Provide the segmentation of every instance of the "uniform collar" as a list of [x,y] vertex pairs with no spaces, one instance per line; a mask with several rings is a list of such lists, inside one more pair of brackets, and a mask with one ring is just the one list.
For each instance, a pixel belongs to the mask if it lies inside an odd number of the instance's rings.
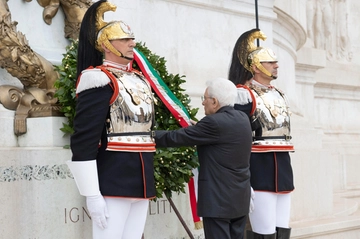
[[119,69],[126,71],[129,71],[129,64],[127,65],[125,65],[113,62],[108,60],[104,60],[103,63],[104,66],[107,66]]
[[252,79],[250,83],[261,88],[269,89],[273,89],[275,87],[271,85],[266,85],[259,82],[254,79]]

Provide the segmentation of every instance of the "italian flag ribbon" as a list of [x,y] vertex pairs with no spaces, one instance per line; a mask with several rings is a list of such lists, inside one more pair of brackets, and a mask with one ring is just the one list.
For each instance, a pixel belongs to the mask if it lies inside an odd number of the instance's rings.
[[[143,54],[139,50],[134,49],[134,59],[140,68],[143,74],[149,82],[152,89],[166,106],[182,127],[186,127],[191,125],[190,117],[186,109],[180,101],[171,91],[162,79]],[[191,209],[194,223],[195,223],[195,228],[198,229],[202,228],[202,223],[200,218],[197,214],[196,198],[195,181],[197,181],[197,177],[192,177],[188,183],[190,202]]]
[[140,68],[142,72],[146,78],[149,82],[152,88],[157,95],[166,106],[174,117],[176,118],[181,126],[184,127],[191,126],[190,117],[187,111],[183,105],[176,97],[171,91],[156,71],[141,52],[135,49],[134,50],[134,59]]

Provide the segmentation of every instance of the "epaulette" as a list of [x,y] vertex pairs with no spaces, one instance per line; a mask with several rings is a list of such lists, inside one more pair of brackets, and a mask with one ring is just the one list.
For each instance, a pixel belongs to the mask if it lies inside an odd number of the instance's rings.
[[237,88],[237,92],[236,103],[242,105],[244,105],[252,102],[251,93],[251,92],[244,88]]
[[102,87],[108,84],[109,84],[110,80],[108,76],[100,69],[94,68],[88,68],[90,69],[83,70],[80,76],[79,77],[76,88],[76,94],[78,94],[81,92],[89,89]]
[[97,69],[99,69],[104,73],[106,74],[109,79],[109,84],[110,86],[113,90],[113,94],[110,100],[110,105],[114,103],[117,98],[119,94],[119,85],[118,85],[116,77],[102,65],[101,66],[97,66]]
[[237,90],[237,95],[235,104],[244,105],[251,103],[252,103],[252,108],[250,114],[251,115],[255,112],[256,106],[256,100],[254,95],[252,91],[248,86],[240,84],[238,84],[237,86],[236,84]]

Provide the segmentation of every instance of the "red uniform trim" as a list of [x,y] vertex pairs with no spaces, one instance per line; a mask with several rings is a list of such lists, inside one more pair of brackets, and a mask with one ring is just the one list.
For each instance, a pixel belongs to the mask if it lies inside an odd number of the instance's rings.
[[104,197],[113,198],[119,198],[130,199],[128,198],[137,199],[142,199],[146,200],[156,198],[156,196],[150,197],[149,198],[143,197],[132,197],[118,196],[110,196],[104,195]]
[[115,76],[110,72],[102,65],[103,66],[97,66],[97,68],[104,72],[109,78],[111,81],[111,85],[109,82],[109,84],[113,90],[113,94],[110,100],[110,105],[115,102],[115,101],[119,94],[119,88],[117,80]]
[[142,155],[142,154],[143,153],[139,152],[142,168],[143,185],[144,190],[143,194],[144,192],[144,196],[145,198],[147,197],[146,194],[146,181],[144,169],[144,161]]
[[252,101],[252,108],[250,114],[251,117],[254,113],[256,109],[256,99],[252,91],[248,86],[240,84],[236,85],[237,88],[243,88],[248,90],[250,94]]
[[275,191],[278,192],[278,180],[279,182],[278,177],[278,168],[277,164],[278,166],[277,161],[276,154],[274,151],[273,156],[275,168]]
[[251,151],[255,153],[268,152],[291,152],[295,151],[293,145],[281,145],[276,146],[272,145],[252,145],[252,149]]
[[120,147],[108,146],[106,150],[110,151],[114,151],[131,152],[155,152],[156,150],[156,149],[154,146],[153,148],[147,147]]
[[255,190],[254,188],[254,191],[263,192],[271,193],[278,194],[287,194],[293,192],[293,190],[289,191],[274,192],[274,191],[259,190]]

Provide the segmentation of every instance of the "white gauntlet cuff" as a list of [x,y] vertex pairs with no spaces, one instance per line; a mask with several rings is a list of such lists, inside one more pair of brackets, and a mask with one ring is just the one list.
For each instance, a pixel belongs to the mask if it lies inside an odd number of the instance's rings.
[[70,170],[74,177],[76,184],[81,195],[86,196],[91,196],[100,195],[97,167],[96,160],[92,160],[88,161],[68,161],[66,162]]

